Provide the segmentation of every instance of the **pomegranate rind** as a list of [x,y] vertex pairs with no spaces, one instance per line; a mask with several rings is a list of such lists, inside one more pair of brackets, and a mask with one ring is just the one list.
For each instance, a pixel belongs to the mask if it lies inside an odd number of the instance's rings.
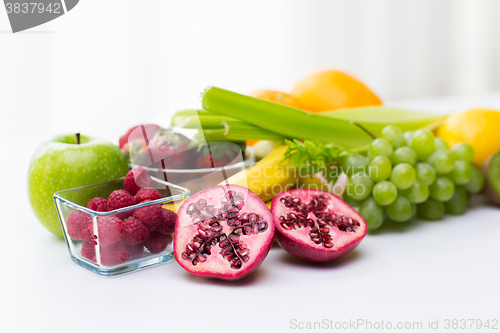
[[[262,263],[268,254],[273,243],[275,231],[272,214],[268,207],[251,191],[244,187],[237,185],[228,184],[215,186],[201,191],[189,198],[180,208],[177,214],[174,237],[174,256],[179,265],[187,271],[198,276],[209,278],[233,281],[238,280],[254,272]],[[205,199],[209,205],[219,208],[221,207],[221,200],[229,191],[234,191],[243,195],[245,203],[241,209],[240,213],[257,213],[263,221],[267,221],[267,229],[257,234],[245,235],[240,236],[241,240],[250,250],[250,259],[242,264],[241,268],[237,269],[231,268],[229,262],[220,254],[221,250],[219,243],[211,247],[211,255],[207,256],[206,261],[193,265],[191,260],[182,259],[182,254],[186,251],[186,247],[199,232],[199,225],[193,222],[193,218],[188,214],[187,210],[190,204],[198,202],[199,199]],[[219,222],[223,227],[226,234],[235,228],[229,227],[225,221]]]
[[[367,233],[367,224],[360,214],[340,198],[330,193],[321,190],[299,189],[292,189],[283,192],[274,198],[271,205],[271,209],[276,230],[276,239],[279,245],[286,251],[295,256],[312,262],[323,263],[335,260],[345,255],[358,246]],[[333,244],[333,248],[327,248],[320,244],[316,244],[310,239],[309,234],[311,227],[305,227],[297,229],[287,230],[283,227],[279,218],[284,214],[295,211],[285,207],[281,200],[288,196],[300,198],[304,202],[310,202],[313,196],[325,195],[328,199],[327,210],[329,214],[341,214],[359,222],[359,225],[355,232],[344,232],[335,227],[328,226],[330,230]],[[318,220],[311,211],[307,216],[315,221]]]

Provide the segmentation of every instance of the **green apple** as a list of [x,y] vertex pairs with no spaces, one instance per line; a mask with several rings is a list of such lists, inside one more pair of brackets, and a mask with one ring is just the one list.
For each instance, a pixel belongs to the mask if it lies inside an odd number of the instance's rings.
[[35,214],[42,224],[51,232],[59,237],[63,237],[62,230],[54,203],[53,195],[56,191],[108,181],[125,176],[128,170],[128,165],[123,154],[117,146],[106,141],[81,135],[77,141],[77,134],[58,136],[41,144],[35,152],[30,163],[28,175],[28,196]]

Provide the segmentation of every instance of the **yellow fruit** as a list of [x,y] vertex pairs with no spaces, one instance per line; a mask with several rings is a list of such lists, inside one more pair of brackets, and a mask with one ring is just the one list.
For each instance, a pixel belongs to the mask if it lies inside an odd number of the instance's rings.
[[252,166],[235,174],[219,185],[227,184],[235,184],[246,187],[255,193],[264,202],[271,200],[275,196],[284,191],[291,188],[295,185],[295,177],[294,170],[288,167],[288,161],[281,162],[284,157],[283,155],[287,148],[287,145],[281,145],[273,150],[270,154]]
[[381,101],[369,88],[356,78],[348,74],[337,70],[329,69],[316,72],[309,75],[300,80],[293,88],[290,95],[295,98],[303,109],[313,112],[320,112],[342,108],[381,105]]
[[437,130],[437,136],[445,140],[451,147],[457,143],[464,142],[471,144],[475,150],[474,163],[481,167],[485,160],[492,154],[500,149],[500,111],[489,109],[472,109],[465,111],[456,113],[449,116]]
[[300,177],[298,180],[299,188],[312,189],[318,189],[329,192],[329,190],[328,186],[323,183],[320,179],[316,178],[312,178],[309,176],[303,176],[305,177]]

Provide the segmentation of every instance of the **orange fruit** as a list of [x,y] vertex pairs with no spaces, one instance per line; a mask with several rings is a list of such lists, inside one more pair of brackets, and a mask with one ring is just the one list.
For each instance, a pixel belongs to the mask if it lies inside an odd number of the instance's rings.
[[293,88],[290,95],[296,99],[302,109],[313,112],[319,112],[328,111],[341,108],[381,105],[382,103],[378,96],[373,92],[363,83],[354,77],[342,71],[330,69],[315,72],[301,79]]
[[[261,90],[253,92],[250,96],[261,99],[278,103],[297,108],[299,108],[299,103],[292,97],[290,95],[283,92],[271,90]],[[250,140],[246,142],[248,146],[253,146],[258,140]]]
[[475,154],[473,162],[477,165],[481,167],[486,159],[492,154],[500,150],[500,111],[489,109],[480,109],[478,108],[460,112],[450,115],[437,130],[437,136],[443,139],[448,143],[450,147],[460,142],[465,142],[471,144],[475,151]]

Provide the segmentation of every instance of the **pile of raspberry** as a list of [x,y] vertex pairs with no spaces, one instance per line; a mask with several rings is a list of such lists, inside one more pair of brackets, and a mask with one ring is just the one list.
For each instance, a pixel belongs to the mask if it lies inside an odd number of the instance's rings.
[[[111,266],[125,262],[131,258],[144,252],[145,248],[152,254],[161,253],[172,241],[172,235],[175,227],[176,213],[161,207],[161,203],[116,214],[114,215],[97,217],[98,236],[94,234],[94,228],[91,216],[83,212],[75,210],[70,213],[66,219],[68,233],[72,239],[84,242],[80,253],[84,257],[96,263],[96,245],[100,246],[100,257],[102,265]],[[136,167],[129,171],[125,177],[122,190],[114,190],[107,199],[96,197],[91,200],[86,207],[92,210],[102,212],[111,211],[141,203],[156,200],[161,198],[160,192],[153,188],[153,183],[148,173],[141,167]]]

